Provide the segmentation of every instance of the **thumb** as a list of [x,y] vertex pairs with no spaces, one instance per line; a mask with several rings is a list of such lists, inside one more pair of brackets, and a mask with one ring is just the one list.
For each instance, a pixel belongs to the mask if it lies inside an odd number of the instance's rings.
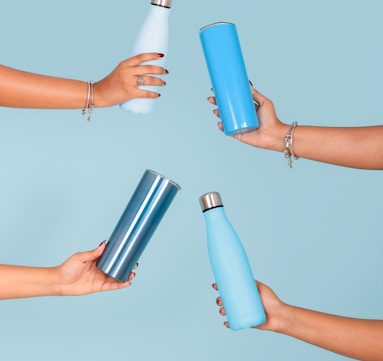
[[251,87],[251,92],[254,100],[261,106],[262,106],[267,98],[259,92],[252,86]]
[[92,250],[78,253],[78,257],[81,262],[88,262],[97,260],[102,254],[104,252],[106,245],[106,241],[103,241],[97,248]]

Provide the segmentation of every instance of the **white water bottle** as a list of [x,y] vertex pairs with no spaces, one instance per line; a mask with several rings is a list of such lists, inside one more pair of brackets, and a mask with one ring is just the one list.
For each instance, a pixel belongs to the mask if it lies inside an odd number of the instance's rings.
[[[166,55],[168,49],[169,27],[169,14],[172,0],[151,0],[151,3],[149,11],[138,33],[135,44],[132,51],[132,56],[142,53],[154,52],[161,53]],[[139,113],[146,114],[152,111],[153,106],[156,99],[142,98],[134,98],[119,105],[122,109],[130,111],[134,113]],[[164,66],[166,56],[157,60],[148,62],[145,64],[152,64],[160,66]],[[142,86],[140,88],[156,92],[158,91],[158,87],[152,86]]]

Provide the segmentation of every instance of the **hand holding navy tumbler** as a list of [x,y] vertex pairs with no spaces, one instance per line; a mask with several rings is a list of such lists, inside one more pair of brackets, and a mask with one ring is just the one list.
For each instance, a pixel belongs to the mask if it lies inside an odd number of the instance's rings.
[[178,184],[163,176],[151,170],[146,170],[110,238],[104,252],[97,263],[97,267],[109,276],[122,282],[127,281],[129,275],[148,243],[180,187]]
[[200,38],[204,54],[217,103],[225,134],[231,136],[241,134],[252,131],[260,127],[251,93],[249,82],[236,28],[234,24],[223,22],[219,22],[203,27],[200,31]]

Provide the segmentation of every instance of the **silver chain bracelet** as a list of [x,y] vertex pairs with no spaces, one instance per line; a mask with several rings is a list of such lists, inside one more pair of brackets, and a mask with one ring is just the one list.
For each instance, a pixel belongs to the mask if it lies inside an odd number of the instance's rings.
[[293,149],[293,137],[295,128],[298,126],[297,122],[293,122],[285,136],[285,148],[283,152],[286,159],[289,167],[292,168],[293,159],[298,161],[299,157],[294,154]]

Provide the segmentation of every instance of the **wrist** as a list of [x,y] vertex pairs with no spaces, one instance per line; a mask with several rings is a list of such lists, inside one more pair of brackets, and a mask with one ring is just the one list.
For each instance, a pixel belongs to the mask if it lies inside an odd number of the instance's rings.
[[273,328],[273,331],[281,334],[290,335],[291,331],[294,327],[294,322],[295,307],[287,304],[282,304],[278,315],[276,319],[277,319]]
[[49,273],[49,277],[46,278],[49,280],[49,284],[50,294],[52,296],[63,296],[64,294],[64,286],[62,282],[62,277],[60,277],[60,270],[58,265],[57,267],[53,267],[48,269]]
[[265,134],[265,148],[269,150],[275,150],[273,151],[283,152],[285,148],[286,144],[285,143],[285,137],[290,127],[290,125],[282,123],[279,123],[278,126],[273,127],[270,131],[266,131]]

